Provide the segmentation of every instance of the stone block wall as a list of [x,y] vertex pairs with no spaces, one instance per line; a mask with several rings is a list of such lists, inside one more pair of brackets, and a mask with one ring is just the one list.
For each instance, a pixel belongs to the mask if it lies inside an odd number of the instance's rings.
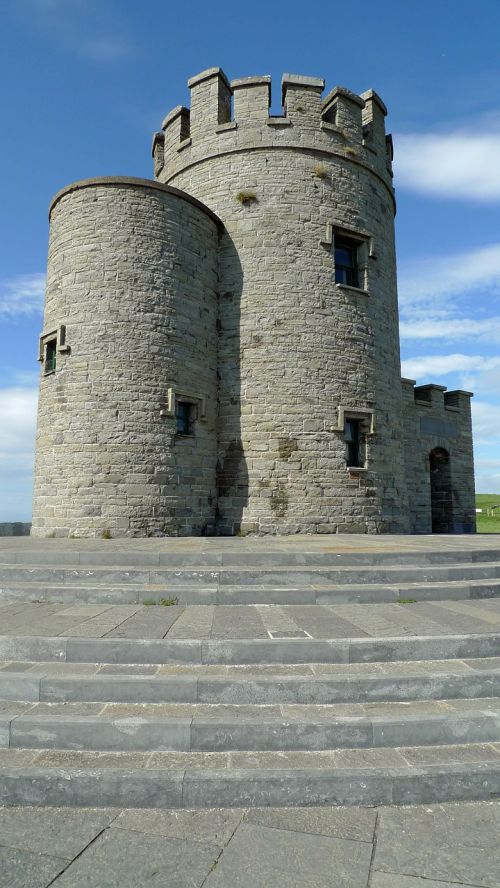
[[[475,533],[476,523],[472,436],[470,402],[471,394],[463,391],[447,391],[445,387],[436,385],[415,386],[414,380],[403,379],[406,473],[412,533],[448,532],[453,533]],[[433,484],[432,473],[436,471],[432,453],[445,459],[448,454],[447,472],[449,488],[442,504],[433,502]]]
[[[282,86],[284,117],[269,117],[270,77],[259,77],[233,81],[234,119],[221,122],[220,94],[227,94],[227,77],[216,68],[190,81],[196,125],[189,128],[190,112],[185,108],[166,118],[163,131],[155,140],[155,167],[158,178],[200,199],[219,215],[226,228],[221,242],[220,279],[218,502],[220,531],[230,533],[238,529],[275,533],[312,532],[403,532],[409,529],[403,461],[399,344],[393,223],[394,199],[386,149],[383,104],[372,91],[363,98],[339,87],[322,100],[323,80],[285,74]],[[357,410],[370,419],[366,468],[347,472],[344,429],[338,427],[339,407]],[[363,257],[359,288],[335,284],[333,254],[335,234],[339,231],[358,239]]]
[[[153,182],[130,179],[104,179],[79,182],[58,194],[52,204],[48,272],[44,324],[45,337],[59,330],[55,372],[45,373],[42,365],[38,422],[32,535],[111,535],[163,533],[178,534],[200,533],[214,524],[216,507],[217,327],[217,257],[219,225],[215,217],[196,201]],[[176,434],[175,399],[180,396],[192,397],[197,411],[196,435],[188,438]]]

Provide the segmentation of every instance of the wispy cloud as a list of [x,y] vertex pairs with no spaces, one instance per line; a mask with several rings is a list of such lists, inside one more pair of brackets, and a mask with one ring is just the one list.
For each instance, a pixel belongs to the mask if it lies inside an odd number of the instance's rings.
[[[471,251],[407,261],[403,263],[399,270],[399,290],[402,304],[437,297],[463,294],[481,289],[500,294],[500,243],[494,243]],[[500,163],[497,157],[497,163],[500,170]]]
[[80,46],[80,50],[82,54],[92,59],[99,61],[109,61],[120,60],[124,58],[129,58],[137,54],[137,50],[128,39],[111,36],[100,36],[91,38],[82,42]]
[[447,316],[443,317],[431,312],[423,319],[415,314],[407,313],[402,315],[400,327],[401,338],[405,340],[440,340],[445,339],[453,342],[476,340],[493,343],[500,343],[500,317],[496,316],[482,320],[463,316],[454,318]]
[[492,203],[500,200],[500,122],[497,114],[485,118],[483,125],[473,130],[458,130],[447,133],[424,133],[402,134],[395,137],[395,164],[399,186],[428,195],[443,198],[469,200]]
[[474,441],[475,445],[485,445],[489,446],[500,443],[500,404],[486,401],[473,401],[471,406],[473,423]]
[[45,275],[41,273],[20,275],[5,279],[0,281],[0,317],[11,318],[28,315],[41,314],[43,307],[43,301],[45,286]]
[[474,371],[489,371],[500,367],[500,356],[488,358],[478,355],[467,355],[459,353],[455,354],[425,356],[408,359],[402,362],[402,368],[403,376],[419,378],[433,374],[441,376],[451,373],[460,373]]
[[64,49],[69,50],[96,62],[111,63],[138,56],[138,47],[127,31],[124,10],[112,0],[17,0],[19,11],[23,13],[29,24],[46,33],[50,39]]

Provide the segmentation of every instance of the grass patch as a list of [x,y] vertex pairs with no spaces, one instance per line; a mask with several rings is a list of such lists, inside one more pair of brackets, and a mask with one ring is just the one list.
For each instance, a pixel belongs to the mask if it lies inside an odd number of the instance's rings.
[[257,201],[257,196],[253,191],[247,190],[240,190],[236,195],[236,200],[243,205],[247,205]]
[[412,598],[400,598],[398,601],[399,604],[408,604],[417,603],[417,600]]
[[162,598],[158,600],[154,599],[146,599],[141,603],[145,606],[160,606],[167,607],[172,606],[178,604],[178,598]]
[[[496,533],[500,534],[500,494],[476,494],[476,507],[483,509],[482,513],[476,513],[477,529],[477,533]],[[495,505],[499,507],[489,516],[488,511]]]

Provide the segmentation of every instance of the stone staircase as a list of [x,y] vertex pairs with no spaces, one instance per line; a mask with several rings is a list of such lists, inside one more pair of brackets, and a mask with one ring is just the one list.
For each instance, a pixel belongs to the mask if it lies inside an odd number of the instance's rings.
[[[475,546],[405,552],[263,551],[244,548],[196,554],[142,550],[129,541],[128,551],[89,550],[54,545],[44,552],[27,544],[0,556],[0,804],[148,807],[204,807],[430,803],[438,801],[495,798],[500,794],[500,597],[500,550]],[[176,605],[146,607],[139,601],[177,598]]]

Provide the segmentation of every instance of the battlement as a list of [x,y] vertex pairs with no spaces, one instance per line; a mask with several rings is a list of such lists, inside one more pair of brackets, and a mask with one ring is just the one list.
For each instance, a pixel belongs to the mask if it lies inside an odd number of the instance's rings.
[[407,392],[409,397],[413,396],[414,401],[416,406],[424,408],[424,410],[432,409],[440,411],[447,410],[453,412],[470,411],[470,400],[474,395],[470,392],[459,390],[448,391],[447,387],[435,384],[416,385],[416,381],[408,378],[402,378],[402,385]]
[[[270,115],[272,82],[269,74],[229,80],[221,68],[214,67],[201,72],[187,82],[191,93],[190,107],[177,106],[163,120],[161,131],[154,135],[153,148],[156,176],[166,166],[175,171],[191,158],[204,155],[212,142],[215,151],[245,148],[253,145],[297,144],[347,156],[377,166],[382,173],[390,172],[391,146],[386,144],[385,121],[387,110],[377,93],[371,89],[359,96],[343,86],[336,86],[323,98],[325,82],[322,78],[286,73],[281,79],[281,94],[282,114]],[[187,149],[188,153],[180,158],[179,153]]]

